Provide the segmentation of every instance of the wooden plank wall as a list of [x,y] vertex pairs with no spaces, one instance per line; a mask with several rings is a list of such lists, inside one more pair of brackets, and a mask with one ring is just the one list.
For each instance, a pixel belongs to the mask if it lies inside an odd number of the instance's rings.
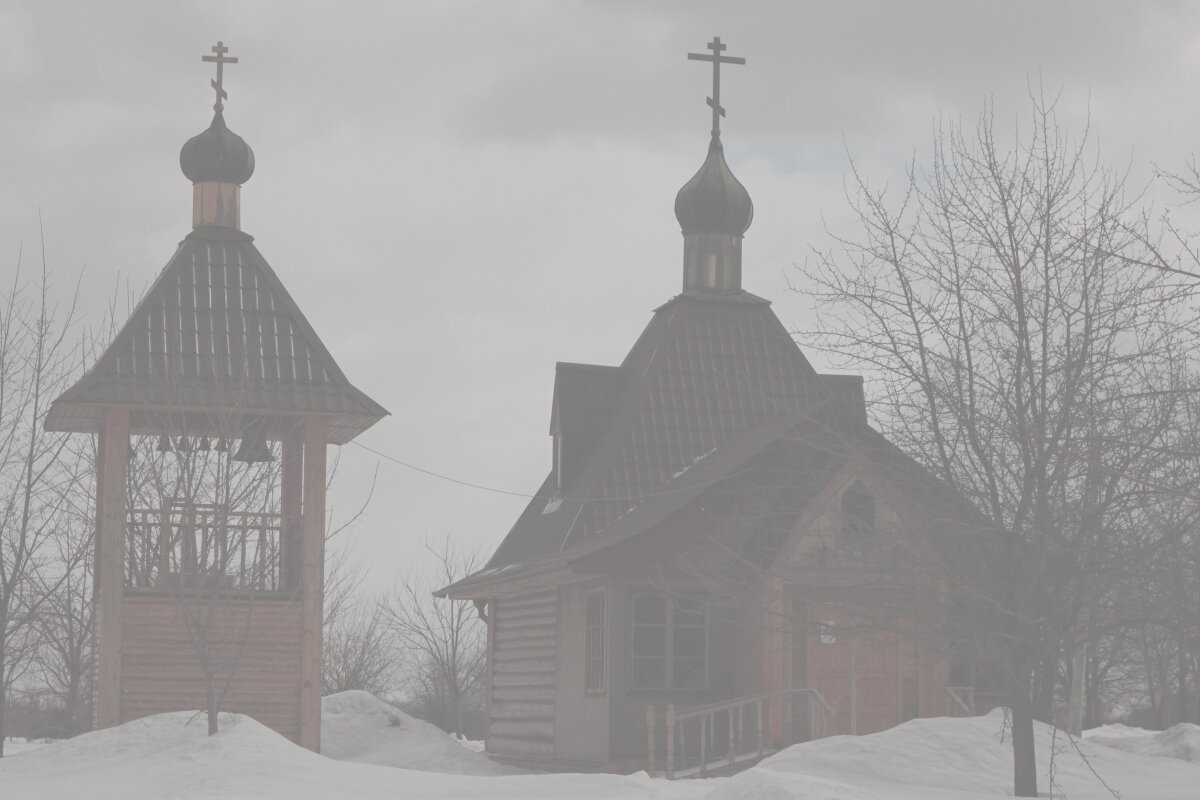
[[491,671],[489,731],[488,743],[491,753],[518,758],[550,759],[554,754],[554,704],[556,675],[557,591],[548,591],[495,601],[493,615],[493,646]]
[[[223,664],[218,691],[233,665],[233,678],[221,711],[246,714],[297,743],[300,737],[301,606],[297,601],[277,598],[256,598],[248,600],[219,600],[211,640],[220,643],[214,650]],[[204,681],[192,641],[184,624],[178,597],[159,595],[126,595],[122,607],[122,686],[119,721],[123,722],[162,712],[204,708]],[[204,600],[187,600],[198,613]]]

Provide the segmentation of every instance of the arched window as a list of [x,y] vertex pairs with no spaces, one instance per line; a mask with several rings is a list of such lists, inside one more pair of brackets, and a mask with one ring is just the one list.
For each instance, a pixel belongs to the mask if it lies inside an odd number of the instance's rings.
[[852,536],[859,537],[873,533],[876,527],[876,510],[874,497],[861,482],[857,480],[844,491],[841,500],[841,529],[843,536]]

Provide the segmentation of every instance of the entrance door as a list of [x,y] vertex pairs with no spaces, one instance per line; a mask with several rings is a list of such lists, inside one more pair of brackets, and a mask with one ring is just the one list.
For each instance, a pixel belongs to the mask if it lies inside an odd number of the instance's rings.
[[807,615],[799,617],[795,639],[803,639],[807,645],[807,685],[818,690],[835,711],[828,727],[829,734],[865,734],[886,730],[902,719],[900,654],[896,634],[865,623],[833,605],[809,603]]

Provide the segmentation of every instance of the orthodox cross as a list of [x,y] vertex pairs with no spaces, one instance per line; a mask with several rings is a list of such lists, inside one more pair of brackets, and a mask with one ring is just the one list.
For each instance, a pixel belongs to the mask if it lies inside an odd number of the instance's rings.
[[719,37],[714,37],[712,41],[707,44],[707,48],[712,51],[712,55],[693,53],[687,53],[687,59],[713,62],[713,90],[712,97],[707,98],[707,103],[712,109],[713,120],[712,125],[712,136],[720,136],[720,117],[725,115],[725,110],[720,104],[720,65],[723,63],[745,65],[745,58],[724,56],[720,53],[726,49],[726,45],[722,43]]
[[218,41],[217,45],[211,48],[215,56],[202,55],[202,62],[216,63],[217,67],[216,78],[210,81],[212,87],[216,93],[216,101],[214,105],[214,111],[219,112],[223,111],[223,102],[228,96],[223,87],[223,66],[227,63],[238,63],[238,58],[225,56],[229,48],[225,46],[222,41]]

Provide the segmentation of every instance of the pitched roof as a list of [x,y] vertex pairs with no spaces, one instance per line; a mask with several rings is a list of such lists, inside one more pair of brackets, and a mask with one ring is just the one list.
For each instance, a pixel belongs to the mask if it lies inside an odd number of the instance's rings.
[[[839,400],[811,366],[765,300],[740,290],[729,292],[691,292],[682,294],[660,307],[619,368],[620,392],[605,431],[600,435],[576,478],[563,487],[563,498],[552,497],[554,475],[547,479],[482,572],[449,588],[454,592],[511,578],[528,569],[587,553],[652,528],[706,489],[734,474],[741,465],[784,435],[814,410]],[[556,406],[556,420],[568,419],[573,410]]]
[[184,240],[116,338],[87,374],[54,402],[45,423],[49,430],[97,431],[106,406],[187,410],[226,409],[247,412],[320,414],[329,417],[328,441],[339,444],[348,441],[388,413],[348,380],[248,235],[231,229],[207,227],[194,230]]

